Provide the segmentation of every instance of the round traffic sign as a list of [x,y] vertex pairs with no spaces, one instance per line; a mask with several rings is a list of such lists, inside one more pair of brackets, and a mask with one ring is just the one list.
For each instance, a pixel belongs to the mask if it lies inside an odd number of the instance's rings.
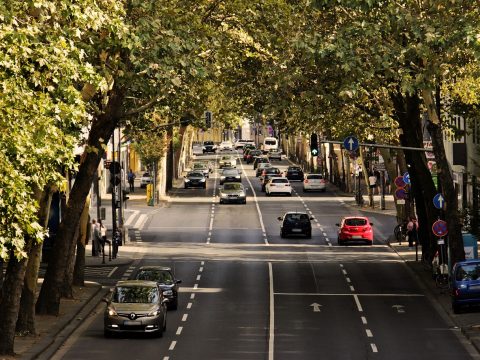
[[398,199],[406,199],[407,197],[407,193],[405,189],[401,188],[400,188],[395,191],[395,197]]
[[406,184],[403,179],[403,177],[399,176],[397,177],[396,177],[394,181],[395,185],[399,188],[403,188],[407,185]]
[[447,223],[443,220],[437,220],[432,226],[432,231],[434,235],[438,237],[442,237],[448,234],[448,230]]
[[359,142],[357,138],[353,136],[349,136],[345,138],[343,142],[344,148],[348,150],[349,151],[354,151],[358,148],[359,144]]
[[439,193],[435,195],[433,199],[433,203],[435,207],[435,208],[439,209],[443,209],[443,208],[445,204],[445,199],[441,193]]

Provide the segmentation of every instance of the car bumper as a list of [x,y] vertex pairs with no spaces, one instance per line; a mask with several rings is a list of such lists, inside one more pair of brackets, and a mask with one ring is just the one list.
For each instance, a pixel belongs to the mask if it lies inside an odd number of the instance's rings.
[[223,197],[219,200],[224,203],[242,203],[246,201],[246,197]]
[[324,191],[326,188],[326,186],[324,185],[304,185],[303,189],[310,191]]
[[338,237],[339,240],[344,241],[366,241],[373,242],[373,235],[369,235],[361,234],[363,235],[353,234],[340,234]]
[[162,320],[160,316],[155,317],[143,318],[133,321],[129,320],[122,317],[109,317],[104,319],[104,329],[112,333],[152,333],[157,332],[162,330]]
[[292,192],[291,188],[289,189],[269,189],[268,192],[270,194],[291,194]]
[[205,182],[197,183],[187,182],[189,183],[185,183],[185,186],[188,187],[204,187],[206,183]]

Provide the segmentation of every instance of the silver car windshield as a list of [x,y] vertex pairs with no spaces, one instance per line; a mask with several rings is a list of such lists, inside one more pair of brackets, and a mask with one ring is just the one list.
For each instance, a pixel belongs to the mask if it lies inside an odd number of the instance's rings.
[[237,183],[226,183],[228,184],[224,184],[224,190],[240,190],[242,189],[242,185]]
[[173,278],[170,272],[168,271],[152,269],[144,269],[139,272],[136,278],[138,280],[156,281],[156,282],[169,285],[173,283]]
[[118,303],[153,303],[158,302],[159,297],[159,293],[157,288],[153,287],[139,286],[127,286],[123,287],[119,286],[115,288],[113,296],[113,302]]

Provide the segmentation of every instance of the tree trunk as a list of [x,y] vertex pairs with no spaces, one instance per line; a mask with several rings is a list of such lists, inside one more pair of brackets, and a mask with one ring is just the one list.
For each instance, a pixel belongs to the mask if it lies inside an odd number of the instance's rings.
[[85,255],[85,248],[89,235],[90,231],[89,220],[90,198],[87,198],[85,206],[80,219],[80,223],[79,227],[80,231],[79,235],[77,239],[77,252],[76,256],[74,269],[73,274],[73,285],[80,286],[84,286]]
[[442,192],[446,202],[444,219],[447,223],[448,231],[448,243],[450,251],[452,264],[465,259],[465,255],[461,230],[462,226],[458,209],[458,198],[455,190],[451,170],[446,155],[443,140],[443,135],[437,107],[432,92],[425,90],[423,93],[423,97],[429,116],[430,121],[427,128],[431,136],[433,149],[438,170],[437,174],[441,184]]
[[43,314],[58,315],[60,302],[60,288],[63,282],[68,254],[68,250],[75,240],[74,236],[84,208],[86,199],[89,193],[95,172],[104,153],[104,149],[114,130],[117,125],[121,110],[124,96],[124,91],[115,86],[109,94],[109,101],[103,113],[93,121],[85,151],[84,151],[76,178],[69,197],[66,211],[60,223],[54,248],[36,306],[37,314]]
[[[41,256],[43,243],[33,243],[29,254],[28,255],[28,260],[20,303],[19,313],[16,325],[16,331],[25,334],[36,334],[35,319],[35,304],[39,269],[41,260]],[[52,196],[55,189],[51,186],[47,185],[41,195],[39,206],[39,212],[38,214],[39,222],[45,229],[48,225],[48,222]]]
[[79,223],[76,230],[74,235],[74,239],[73,243],[70,243],[68,249],[67,254],[67,258],[63,281],[61,286],[60,293],[60,298],[72,299],[74,298],[73,293],[73,275],[75,260],[76,243],[78,242],[80,230],[79,228],[80,224]]
[[[422,246],[422,250],[427,259],[431,259],[437,246],[436,241],[431,231],[431,227],[436,218],[436,214],[433,208],[432,199],[436,192],[432,177],[427,165],[425,152],[421,151],[408,150],[404,151],[411,182],[410,195],[415,202],[419,223],[418,236]],[[423,136],[421,124],[420,101],[418,95],[404,96],[396,92],[392,97],[395,109],[395,114],[403,133],[400,137],[401,145],[409,147],[415,147],[419,148],[423,147]]]
[[[16,324],[20,305],[20,299],[27,263],[27,258],[18,260],[11,251],[9,255],[9,260],[5,277],[2,290],[2,296],[0,300],[0,355],[14,355],[14,345]],[[27,238],[24,250],[28,253],[30,252],[31,243],[31,239]]]

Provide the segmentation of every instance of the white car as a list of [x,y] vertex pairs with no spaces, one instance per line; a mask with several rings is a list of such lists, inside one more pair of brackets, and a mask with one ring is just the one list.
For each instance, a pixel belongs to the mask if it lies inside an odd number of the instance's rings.
[[218,150],[221,151],[229,151],[233,150],[233,145],[231,141],[222,141],[218,147]]
[[235,142],[235,149],[240,149],[244,148],[245,145],[254,145],[255,147],[255,142],[252,140],[247,140],[241,139]]
[[237,163],[236,158],[230,155],[223,155],[219,161],[219,168],[221,169],[225,167],[229,167],[236,168]]
[[268,182],[265,187],[266,191],[266,195],[269,196],[273,194],[285,194],[289,196],[293,195],[292,194],[292,188],[288,179],[284,177],[272,177]]
[[146,188],[149,183],[150,185],[153,181],[152,175],[148,172],[144,172],[140,180],[140,187],[142,188]]
[[324,178],[321,174],[306,174],[303,183],[303,190],[304,192],[311,191],[320,191],[325,192],[326,190],[326,182]]

